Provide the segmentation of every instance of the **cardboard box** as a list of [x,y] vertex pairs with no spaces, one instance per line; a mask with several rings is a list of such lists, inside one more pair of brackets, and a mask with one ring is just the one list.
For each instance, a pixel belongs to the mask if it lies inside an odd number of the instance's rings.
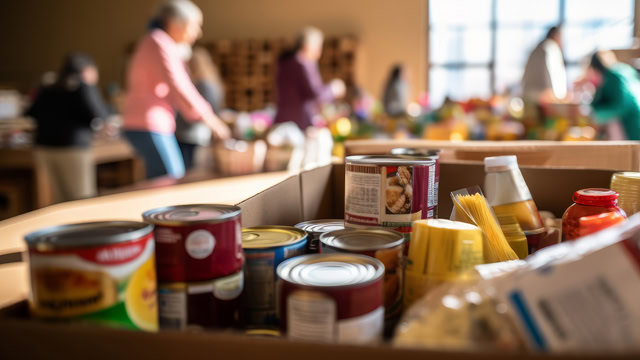
[[[0,345],[3,349],[3,358],[31,358],[55,355],[69,359],[100,358],[208,358],[214,356],[240,358],[266,359],[301,358],[308,359],[424,359],[428,358],[459,359],[524,359],[537,357],[529,354],[447,352],[392,348],[388,345],[372,346],[356,346],[294,342],[283,339],[265,339],[251,338],[236,334],[216,332],[200,333],[161,332],[156,334],[118,330],[74,324],[50,324],[27,319],[27,303],[23,300],[0,311]],[[265,224],[294,224],[303,220],[318,218],[339,218],[343,216],[344,196],[344,165],[336,164],[289,176],[284,180],[239,202],[243,210],[243,225],[250,226]],[[555,169],[524,167],[522,172],[539,207],[560,215],[570,205],[573,191],[585,187],[607,187],[612,171],[607,170]],[[443,164],[441,170],[440,214],[447,218],[451,208],[449,192],[460,188],[483,183],[484,175],[483,165]],[[218,189],[207,188],[211,181],[185,188],[175,187],[171,195],[177,199],[185,199],[200,186],[206,196],[200,196],[200,202],[219,202],[216,194],[229,188],[229,182],[217,182]],[[88,214],[86,203],[77,202],[59,210],[58,217],[77,213],[76,207],[84,207],[86,217],[102,218],[102,208],[94,207]],[[150,193],[132,193],[120,198],[121,204],[144,204]],[[18,282],[24,288],[26,265],[23,265],[21,277],[0,267],[0,279]],[[23,226],[33,227],[43,220],[37,216],[25,217],[21,221]],[[562,359],[587,358],[581,355],[571,356],[563,355]],[[113,199],[107,199],[106,212],[110,211]],[[592,358],[610,359],[615,357],[606,354]],[[0,223],[0,234],[8,226]]]
[[599,141],[577,142],[539,141],[465,141],[459,142],[419,140],[356,140],[345,142],[345,154],[350,155],[383,154],[390,153],[391,149],[401,147],[441,150],[441,161],[446,162],[458,162],[463,161],[482,162],[485,157],[504,155],[517,155],[520,165],[563,167],[616,170],[621,171],[640,171],[640,142],[628,141]]

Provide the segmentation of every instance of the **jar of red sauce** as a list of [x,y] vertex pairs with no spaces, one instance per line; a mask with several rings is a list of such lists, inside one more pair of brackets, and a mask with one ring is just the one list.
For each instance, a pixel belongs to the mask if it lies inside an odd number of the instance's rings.
[[[625,212],[617,206],[617,201],[619,194],[615,191],[603,188],[590,188],[580,190],[574,193],[573,198],[574,204],[569,207],[565,212],[562,219],[562,225],[563,241],[574,240],[589,232],[585,229],[581,229],[581,226],[585,226],[585,221],[581,222],[582,219],[596,215],[610,213],[616,213],[610,217],[612,219],[610,226],[612,226],[619,222],[620,217],[626,218]],[[609,227],[604,224],[600,224],[599,228]]]

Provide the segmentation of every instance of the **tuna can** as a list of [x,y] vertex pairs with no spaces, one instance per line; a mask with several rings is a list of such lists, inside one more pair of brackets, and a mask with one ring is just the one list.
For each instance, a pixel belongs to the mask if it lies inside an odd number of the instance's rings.
[[173,329],[177,330],[192,329],[238,328],[240,324],[241,295],[245,278],[242,270],[234,274],[208,281],[194,282],[158,283],[159,321],[160,329]]
[[321,253],[327,253],[344,252],[361,254],[378,259],[385,267],[384,284],[385,332],[391,333],[402,312],[403,278],[403,264],[402,259],[404,244],[404,238],[402,234],[396,231],[380,229],[349,229],[322,234],[320,238],[321,244]]
[[317,253],[320,251],[320,236],[325,233],[344,229],[344,219],[321,219],[319,220],[313,220],[300,223],[295,225],[295,227],[307,232],[309,236],[307,251],[308,254]]
[[426,157],[435,161],[435,175],[434,184],[436,197],[434,201],[435,201],[435,208],[434,210],[435,214],[434,218],[438,218],[438,200],[439,188],[440,166],[440,150],[434,149],[426,149],[404,148],[395,148],[390,152],[394,155],[416,156],[421,157]]
[[345,189],[345,227],[351,228],[374,227],[382,227],[394,229],[404,234],[405,240],[405,255],[408,250],[413,220],[434,218],[437,195],[435,185],[435,161],[426,157],[410,157],[398,155],[372,155],[370,156],[350,156],[346,158]]
[[279,310],[281,318],[281,329],[289,338],[302,340],[345,343],[372,343],[380,341],[382,337],[384,322],[383,290],[384,266],[379,260],[364,255],[335,253],[336,254],[315,254],[302,256],[288,260],[279,265],[277,270],[278,278]]
[[203,205],[182,205],[155,209],[147,211],[143,215],[144,220],[155,225],[156,253],[158,280],[164,283],[202,281],[207,281],[235,274],[242,270],[244,260],[242,251],[241,232],[241,210],[238,206],[201,204]]
[[154,249],[153,226],[139,222],[114,221],[107,222],[83,223],[51,227],[26,235],[25,239],[28,246],[31,284],[30,308],[33,315],[40,318],[66,319],[123,328],[157,331],[158,325],[157,314],[156,273],[154,259]]
[[261,328],[278,325],[276,293],[276,268],[283,261],[290,258],[305,254],[307,246],[307,232],[288,226],[258,226],[260,227],[243,228],[242,233],[242,244],[244,249],[246,261],[245,272],[245,290],[243,296],[243,317],[246,326],[250,328]]

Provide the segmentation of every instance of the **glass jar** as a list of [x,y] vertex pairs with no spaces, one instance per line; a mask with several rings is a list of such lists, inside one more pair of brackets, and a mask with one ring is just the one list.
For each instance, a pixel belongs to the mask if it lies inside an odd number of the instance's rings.
[[[562,225],[563,241],[574,240],[588,233],[589,229],[582,229],[591,222],[592,216],[609,213],[616,213],[617,215],[608,216],[611,220],[608,226],[615,225],[618,221],[614,219],[621,217],[626,218],[625,212],[617,205],[617,201],[619,194],[615,191],[603,188],[590,188],[580,190],[574,193],[573,198],[574,204],[569,207],[565,212],[562,219]],[[602,229],[601,225],[597,228]]]

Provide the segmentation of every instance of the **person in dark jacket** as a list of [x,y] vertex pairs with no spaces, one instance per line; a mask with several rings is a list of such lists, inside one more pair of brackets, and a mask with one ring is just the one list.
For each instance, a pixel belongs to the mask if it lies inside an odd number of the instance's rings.
[[392,117],[399,117],[405,115],[406,109],[409,102],[410,91],[409,84],[404,68],[400,63],[393,66],[386,84],[383,96],[383,106],[386,113]]
[[36,165],[47,176],[50,183],[54,202],[66,201],[95,196],[96,192],[95,166],[93,160],[91,148],[93,134],[92,123],[108,116],[108,110],[99,91],[96,86],[98,81],[98,70],[92,58],[83,53],[72,53],[66,57],[54,83],[40,88],[26,115],[34,118],[37,125],[34,156]]
[[297,34],[294,47],[289,51],[283,53],[278,62],[276,79],[277,97],[277,111],[274,123],[282,123],[293,122],[303,131],[312,126],[314,115],[318,114],[321,105],[345,95],[345,85],[341,80],[335,79],[327,84],[323,83],[318,66],[318,62],[322,53],[323,35],[320,30],[312,27],[306,27]]

